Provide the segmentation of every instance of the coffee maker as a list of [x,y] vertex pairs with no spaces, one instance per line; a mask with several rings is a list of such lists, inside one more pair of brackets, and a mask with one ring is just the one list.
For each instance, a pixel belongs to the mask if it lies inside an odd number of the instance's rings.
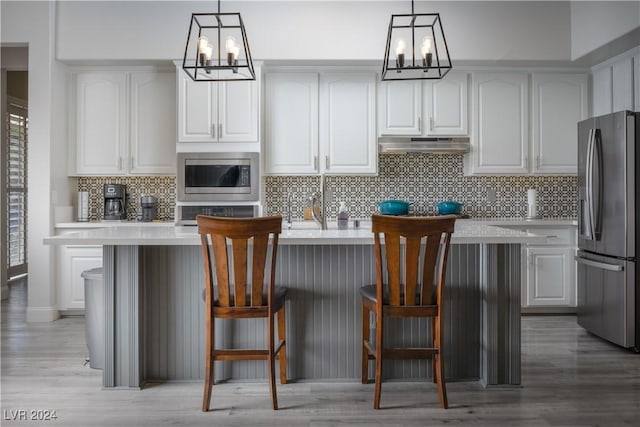
[[126,220],[126,186],[122,184],[104,184],[103,190],[104,200],[104,220]]
[[141,213],[140,220],[144,222],[148,222],[156,220],[156,200],[154,196],[148,195],[142,195],[140,201],[141,209]]

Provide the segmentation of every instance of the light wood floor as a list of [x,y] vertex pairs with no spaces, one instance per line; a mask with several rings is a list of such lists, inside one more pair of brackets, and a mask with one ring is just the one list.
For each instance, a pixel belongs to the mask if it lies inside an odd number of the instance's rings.
[[[527,317],[523,318],[523,388],[483,390],[477,383],[448,383],[450,409],[446,411],[439,408],[435,386],[430,383],[383,383],[382,410],[372,410],[373,386],[354,383],[294,383],[278,387],[280,411],[271,411],[267,384],[229,383],[213,386],[213,412],[200,412],[202,382],[172,383],[152,386],[140,391],[101,391],[101,372],[85,366],[84,324],[82,318],[64,318],[53,323],[25,324],[26,285],[11,285],[9,302],[2,301],[2,340],[1,389],[2,425],[119,426],[254,426],[426,426],[449,425],[498,426],[640,426],[640,356],[597,339],[578,327],[573,316]],[[54,423],[39,421],[11,421],[11,410],[55,410],[58,418]]]

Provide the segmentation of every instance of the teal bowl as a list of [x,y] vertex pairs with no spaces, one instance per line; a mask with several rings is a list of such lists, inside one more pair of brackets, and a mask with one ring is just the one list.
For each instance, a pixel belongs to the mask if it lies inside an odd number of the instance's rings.
[[452,201],[444,201],[437,204],[437,210],[439,215],[460,214],[463,204],[463,203]]
[[413,203],[409,202],[406,202],[399,200],[386,200],[381,202],[377,202],[380,209],[380,213],[384,215],[408,215],[409,206]]

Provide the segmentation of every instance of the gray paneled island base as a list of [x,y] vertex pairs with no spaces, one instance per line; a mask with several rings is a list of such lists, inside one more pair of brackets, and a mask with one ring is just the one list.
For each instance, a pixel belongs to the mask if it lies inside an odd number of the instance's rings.
[[[198,236],[195,228],[171,227],[154,228],[115,227],[46,238],[46,244],[103,244],[103,260],[106,318],[104,388],[141,388],[145,382],[200,379],[204,377],[204,335],[203,270]],[[278,251],[277,283],[290,288],[288,307],[288,377],[293,380],[341,381],[360,381],[360,306],[358,287],[375,282],[373,234],[367,228],[355,230],[283,230]],[[543,241],[543,237],[467,221],[459,221],[453,236],[446,281],[445,344],[446,376],[448,380],[475,380],[487,385],[520,385],[520,244]],[[264,345],[264,319],[216,321],[216,346],[250,347]],[[385,344],[421,345],[431,330],[423,319],[393,319],[385,329]],[[259,362],[242,361],[216,363],[216,379],[250,380],[266,378],[266,364]],[[431,375],[430,361],[385,361],[385,378],[423,381]]]

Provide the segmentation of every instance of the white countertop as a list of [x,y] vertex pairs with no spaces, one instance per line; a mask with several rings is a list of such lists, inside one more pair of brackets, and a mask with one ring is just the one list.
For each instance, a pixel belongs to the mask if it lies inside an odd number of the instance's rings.
[[[486,225],[505,226],[577,226],[577,218],[541,218],[529,220],[524,218],[502,217],[486,218],[460,219],[459,222],[467,222],[465,221],[479,222]],[[89,222],[60,222],[55,224],[55,229],[91,229],[109,227],[127,227],[138,226],[142,227],[175,226],[173,221],[148,222],[128,221],[91,221]],[[300,221],[294,223],[294,228],[315,228],[317,227],[313,221]],[[367,224],[364,220],[362,224]]]
[[174,221],[155,221],[151,222],[129,221],[91,221],[87,222],[60,222],[55,224],[54,229],[92,229],[110,227],[131,227],[135,226],[142,227],[175,226]]
[[[67,245],[71,244],[100,245],[200,245],[200,239],[195,226],[173,226],[151,227],[137,223],[124,223],[119,225],[83,230],[63,235],[49,237],[44,239],[44,243],[50,245]],[[299,228],[287,229],[284,225],[279,240],[279,244],[286,245],[346,245],[373,244],[374,239],[370,229],[370,223],[363,223],[361,227],[357,229],[340,230],[334,229],[322,230],[310,228]],[[488,225],[484,221],[464,220],[458,220],[452,239],[452,244],[466,244],[489,243],[499,244],[522,243],[542,243],[546,242],[546,237],[525,232]]]

